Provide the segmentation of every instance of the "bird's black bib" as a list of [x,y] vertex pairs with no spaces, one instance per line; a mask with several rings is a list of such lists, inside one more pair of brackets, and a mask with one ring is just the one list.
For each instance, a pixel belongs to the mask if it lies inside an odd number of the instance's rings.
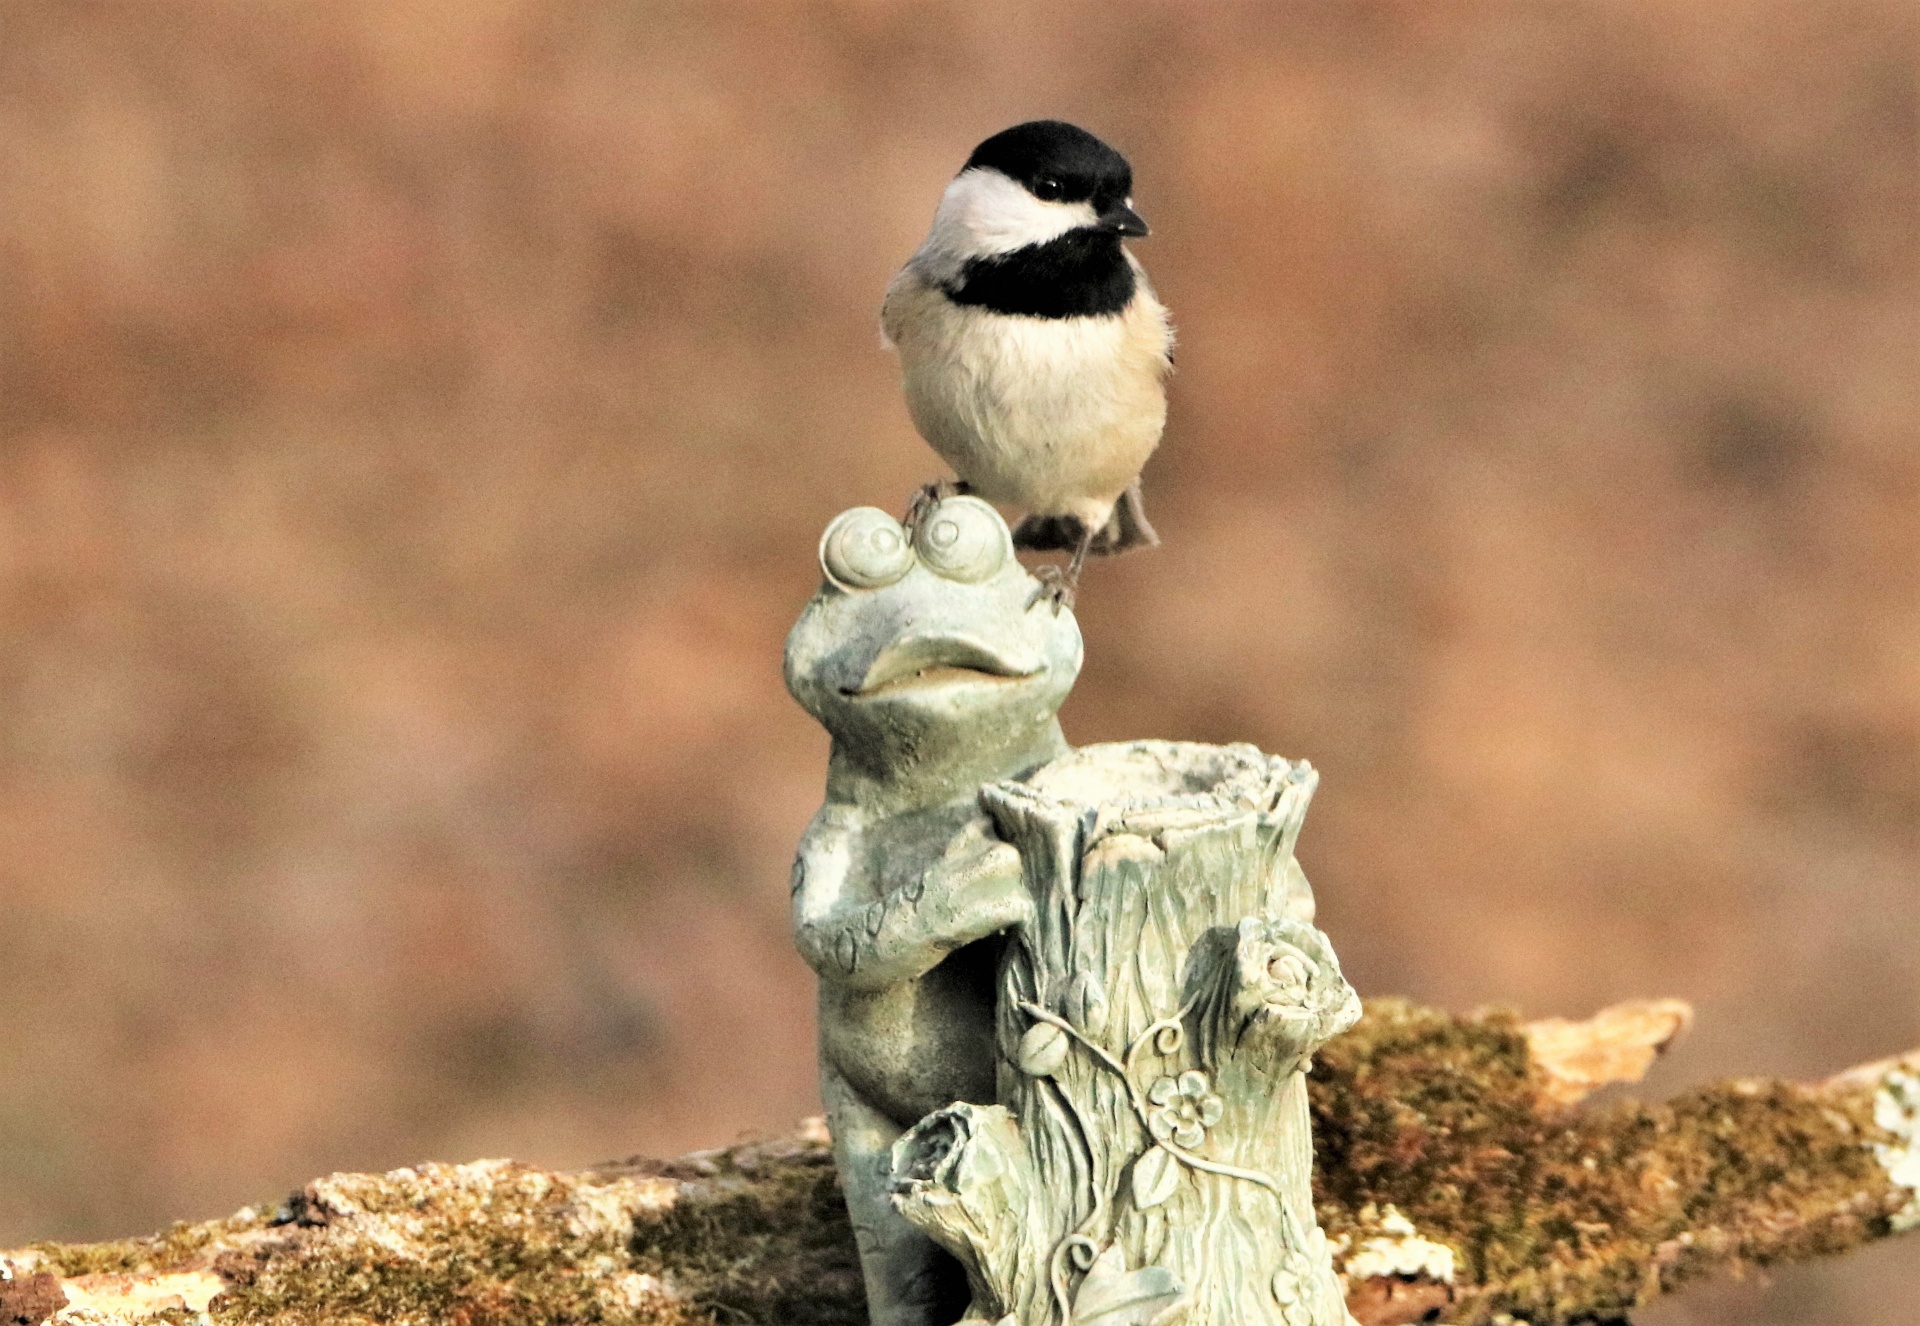
[[1136,291],[1136,276],[1123,251],[1118,234],[1082,227],[1049,241],[990,257],[969,260],[955,279],[942,286],[948,297],[957,304],[976,306],[1003,314],[1054,319],[1118,314],[1128,306]]

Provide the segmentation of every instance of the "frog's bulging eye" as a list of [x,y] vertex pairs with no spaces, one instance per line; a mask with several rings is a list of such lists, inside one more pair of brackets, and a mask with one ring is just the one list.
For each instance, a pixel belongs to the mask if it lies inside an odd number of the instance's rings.
[[914,543],[921,560],[936,573],[948,579],[969,583],[984,580],[998,572],[1012,554],[1010,537],[1003,521],[990,505],[977,497],[963,496],[943,500],[917,528]]
[[878,588],[899,580],[913,566],[914,552],[901,525],[889,514],[875,507],[857,507],[840,514],[827,528],[820,543],[819,558],[824,574],[836,584],[848,590]]

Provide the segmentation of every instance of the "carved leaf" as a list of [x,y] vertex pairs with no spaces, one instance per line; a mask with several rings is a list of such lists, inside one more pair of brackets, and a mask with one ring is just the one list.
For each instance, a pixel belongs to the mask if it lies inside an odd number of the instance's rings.
[[1167,1319],[1182,1300],[1182,1288],[1170,1271],[1160,1265],[1128,1272],[1120,1245],[1114,1244],[1098,1258],[1088,1272],[1075,1299],[1072,1316],[1075,1326],[1150,1326]]
[[1021,1071],[1031,1077],[1048,1077],[1056,1073],[1066,1061],[1070,1047],[1066,1033],[1052,1023],[1036,1022],[1023,1036],[1019,1044],[1017,1060]]
[[1170,1198],[1178,1186],[1181,1176],[1181,1165],[1164,1146],[1153,1146],[1135,1162],[1131,1178],[1133,1203],[1137,1210],[1144,1211],[1160,1205]]

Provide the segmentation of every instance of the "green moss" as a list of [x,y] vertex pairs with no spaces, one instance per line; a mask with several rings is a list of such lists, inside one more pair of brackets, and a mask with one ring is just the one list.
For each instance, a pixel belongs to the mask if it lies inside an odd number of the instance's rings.
[[575,1187],[523,1166],[427,1166],[394,1175],[335,1177],[333,1190],[314,1185],[292,1203],[293,1221],[272,1236],[222,1255],[214,1265],[229,1287],[210,1307],[214,1322],[251,1326],[338,1326],[359,1322],[395,1326],[557,1326],[563,1323],[657,1326],[688,1321],[687,1314],[663,1299],[630,1300],[614,1290],[615,1279],[632,1270],[622,1239],[580,1227]]
[[266,1226],[267,1217],[251,1206],[228,1218],[198,1223],[177,1222],[159,1235],[89,1244],[36,1243],[30,1246],[42,1259],[43,1268],[65,1277],[105,1273],[162,1272],[181,1270],[204,1264],[207,1249]]
[[1518,1020],[1508,1013],[1459,1020],[1400,1000],[1378,1000],[1355,1031],[1325,1048],[1309,1083],[1316,1135],[1316,1197],[1329,1237],[1359,1235],[1357,1215],[1367,1204],[1394,1204],[1425,1235],[1459,1252],[1465,1294],[1450,1320],[1480,1322],[1498,1310],[1531,1321],[1608,1320],[1707,1269],[1739,1261],[1760,1263],[1841,1252],[1884,1230],[1895,1195],[1863,1142],[1877,1136],[1863,1102],[1844,1108],[1792,1084],[1714,1085],[1656,1107],[1630,1102],[1574,1112],[1543,1107]]
[[861,1326],[868,1319],[851,1226],[829,1152],[823,1145],[772,1157],[750,1152],[713,1157],[713,1174],[700,1176],[683,1191],[682,1200],[660,1220],[636,1229],[635,1264],[668,1280],[695,1305],[721,1322],[781,1323],[785,1326]]
[[[309,1189],[292,1204],[293,1223],[246,1248],[225,1254],[215,1264],[231,1287],[211,1306],[214,1322],[243,1326],[344,1326],[348,1323],[477,1326],[670,1326],[741,1321],[826,1326],[864,1322],[864,1306],[851,1232],[826,1147],[786,1144],[738,1149],[691,1164],[607,1169],[578,1179],[586,1188],[654,1174],[679,1180],[679,1197],[665,1211],[639,1213],[628,1236],[582,1235],[575,1187],[519,1166],[496,1170],[483,1182],[454,1179],[473,1167],[423,1166],[421,1183],[388,1176],[354,1176],[341,1191]],[[653,1274],[673,1292],[634,1301],[616,1292],[616,1279]]]

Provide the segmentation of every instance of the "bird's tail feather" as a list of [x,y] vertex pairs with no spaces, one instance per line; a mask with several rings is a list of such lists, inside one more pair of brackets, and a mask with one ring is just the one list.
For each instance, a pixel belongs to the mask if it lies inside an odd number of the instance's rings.
[[1085,526],[1078,518],[1067,515],[1030,515],[1022,520],[1013,532],[1013,541],[1016,548],[1033,551],[1073,551],[1079,547]]
[[[1145,514],[1140,484],[1137,478],[1120,496],[1107,523],[1091,538],[1087,550],[1090,555],[1115,555],[1138,548],[1157,546],[1160,539]],[[1067,515],[1031,515],[1022,520],[1012,533],[1016,548],[1033,551],[1077,551],[1085,535],[1085,526],[1078,518]]]
[[1135,549],[1157,546],[1161,540],[1145,515],[1140,481],[1137,477],[1121,495],[1108,522],[1095,537],[1089,549],[1094,555],[1114,555]]

